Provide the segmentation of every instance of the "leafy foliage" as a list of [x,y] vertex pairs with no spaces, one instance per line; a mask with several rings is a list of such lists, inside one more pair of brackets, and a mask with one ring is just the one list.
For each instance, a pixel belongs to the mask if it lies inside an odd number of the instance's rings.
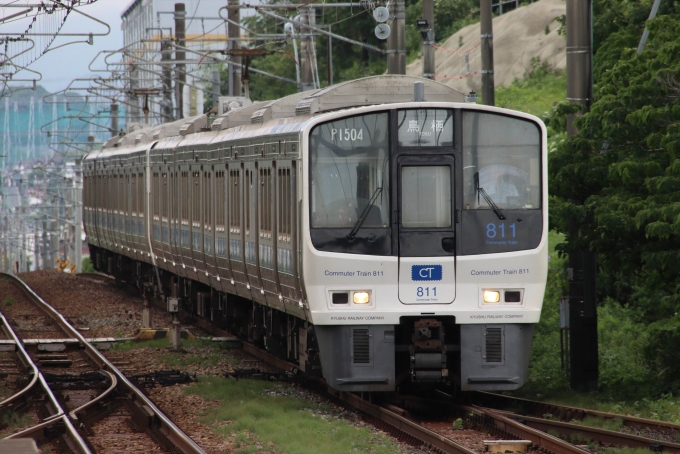
[[[434,3],[435,37],[435,42],[442,42],[459,30],[466,26],[479,20],[479,16],[472,17],[471,11],[479,8],[479,2],[472,0],[439,0]],[[406,13],[405,26],[407,58],[409,61],[420,57],[422,46],[422,38],[420,34],[419,29],[416,25],[416,20],[423,18],[422,0],[406,0]]]
[[[680,347],[680,323],[675,315],[680,305],[680,144],[678,132],[680,125],[680,82],[676,79],[680,71],[678,34],[680,30],[680,16],[677,2],[665,3],[655,20],[648,21],[649,39],[643,53],[635,52],[652,3],[607,0],[596,4],[594,35],[596,50],[594,62],[595,98],[590,110],[574,121],[579,134],[564,141],[549,157],[552,226],[567,233],[567,219],[576,219],[581,223],[577,233],[567,236],[561,251],[566,252],[582,248],[598,252],[598,288],[601,302],[608,297],[627,308],[633,322],[651,325],[647,335],[641,335],[638,341],[644,348],[644,359],[639,352],[629,352],[639,363],[630,367],[643,369],[630,372],[645,375],[658,384],[657,392],[680,390],[680,371],[676,354]],[[562,104],[553,111],[551,126],[563,129],[566,115],[579,111],[577,106]],[[619,378],[605,376],[601,377],[602,385],[611,389],[620,388]],[[618,362],[631,360],[622,351],[619,357],[602,359]],[[604,306],[613,310],[611,301]]]
[[[334,83],[385,73],[386,61],[384,55],[370,51],[365,48],[337,39],[332,39],[332,78]],[[319,8],[315,19],[317,26],[330,26],[333,33],[380,48],[385,48],[385,42],[375,37],[374,30],[376,23],[363,8]],[[253,41],[251,47],[265,47],[279,52],[268,56],[251,59],[251,67],[292,80],[296,80],[296,65],[293,44],[283,41],[276,43],[261,41]],[[250,92],[252,100],[268,100],[280,98],[297,92],[296,84],[270,78],[267,76],[250,72]],[[255,15],[242,19],[245,26],[256,33],[263,34],[284,33],[284,21],[261,15]],[[319,80],[322,87],[327,86],[330,76],[329,39],[325,36],[318,36],[315,48],[317,59]],[[222,68],[222,80],[228,80],[227,69]],[[294,20],[297,11],[289,16]]]
[[[384,55],[370,51],[362,47],[333,38],[332,43],[332,81],[336,83],[374,75],[383,74],[386,70],[386,59]],[[333,33],[344,36],[353,40],[386,49],[385,41],[377,39],[374,33],[376,23],[367,11],[361,8],[317,8],[316,24],[325,27],[330,25]],[[470,13],[479,7],[477,0],[439,0],[434,4],[436,41],[441,42],[465,26],[478,21],[479,17]],[[280,53],[251,59],[251,67],[292,80],[296,80],[296,63],[290,58],[294,53],[293,44],[282,42],[276,43],[261,41],[253,41],[250,46],[264,46],[268,49],[278,49]],[[253,100],[267,100],[276,99],[296,92],[298,87],[294,84],[251,72],[250,93]],[[415,21],[422,17],[422,0],[406,0],[406,42],[407,60],[412,60],[419,57],[422,49],[422,39]],[[283,33],[284,22],[267,16],[255,15],[243,19],[244,24],[252,31],[263,34]],[[315,39],[319,79],[322,87],[327,86],[330,76],[329,40],[325,35]],[[228,80],[227,69],[222,67],[221,76],[223,81]],[[222,94],[227,95],[227,84],[223,84]],[[296,12],[289,15],[292,20],[297,14]],[[273,0],[269,3],[279,3],[279,0]]]

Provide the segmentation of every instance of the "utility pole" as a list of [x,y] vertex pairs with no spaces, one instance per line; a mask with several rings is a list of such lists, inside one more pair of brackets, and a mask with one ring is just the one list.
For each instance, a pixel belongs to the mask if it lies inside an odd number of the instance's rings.
[[481,48],[482,70],[482,101],[484,105],[495,106],[494,75],[493,46],[492,6],[492,0],[480,0],[480,16]]
[[34,270],[40,269],[39,242],[39,238],[38,234],[39,230],[39,220],[36,218],[34,221]]
[[[221,79],[219,70],[216,69],[212,71],[212,107],[216,109],[218,107],[219,99],[221,92]],[[218,115],[222,113],[223,112],[218,112]]]
[[[81,174],[82,166],[81,168],[82,160],[80,159],[76,159],[75,164],[75,177],[73,183],[73,191],[74,195],[73,199],[74,209],[74,216],[75,220],[74,225],[74,260],[76,267],[76,273],[80,273],[82,270],[82,205],[81,201],[82,195]],[[94,140],[94,136],[88,136],[88,142],[90,137]]]
[[42,253],[41,253],[43,265],[43,269],[48,270],[53,269],[53,263],[51,262],[51,258],[49,254],[49,245],[48,240],[49,240],[47,231],[48,225],[47,220],[47,216],[43,214],[42,227]]
[[[329,86],[333,85],[333,54],[332,50],[333,46],[332,36],[329,35],[328,38],[327,50],[328,68],[328,84]],[[332,32],[331,25],[328,25],[328,30],[330,34]]]
[[[597,267],[595,254],[587,250],[576,250],[569,254],[568,272],[569,280],[570,363],[570,385],[573,390],[588,392],[597,390],[599,373],[598,362],[596,279]],[[592,0],[567,0],[566,5],[567,57],[567,100],[582,105],[588,110],[592,103],[592,43],[591,39],[592,21]],[[579,133],[573,125],[576,115],[568,115],[567,120],[567,136],[571,137]],[[568,226],[569,234],[573,239],[578,233],[579,223],[571,218]]]
[[423,6],[423,19],[428,22],[427,29],[422,31],[423,35],[422,51],[423,57],[423,78],[434,79],[435,71],[435,60],[434,43],[435,39],[434,22],[434,0],[422,0]]
[[[240,27],[234,24],[240,24],[240,9],[237,7],[240,6],[240,0],[228,0],[228,5],[236,7],[229,8],[227,17],[231,22],[228,23],[228,45],[230,50],[238,50],[240,47],[239,41],[234,40],[240,37]],[[235,65],[228,65],[229,89],[229,96],[241,96],[241,70],[240,66],[241,62],[241,57],[232,56],[231,60]]]
[[391,6],[394,19],[392,23],[392,28],[390,34],[387,39],[387,74],[393,74],[403,75],[406,73],[405,38],[405,4],[404,0],[397,0]]
[[[301,40],[300,49],[300,61],[301,87],[299,87],[299,91],[304,91],[313,90],[315,87],[312,62],[312,38],[306,37]],[[310,14],[312,10],[309,8],[300,8],[300,22],[306,25],[308,24],[312,25],[313,16]],[[310,35],[310,30],[304,27],[300,27],[301,34]]]
[[162,70],[163,98],[161,102],[161,112],[162,122],[165,123],[173,121],[174,117],[173,118],[172,83],[172,77],[170,64],[172,48],[172,43],[170,39],[161,41],[161,60],[163,63]]
[[130,89],[131,93],[130,98],[130,104],[128,107],[130,120],[133,122],[137,122],[141,121],[140,110],[140,99],[136,93],[139,87],[139,72],[134,65],[131,65],[130,78]]
[[[186,47],[186,33],[185,26],[186,12],[184,3],[176,3],[174,16],[175,22],[175,42],[178,47],[175,52],[175,60],[179,62],[186,60],[186,52],[180,49]],[[176,118],[183,118],[183,107],[184,103],[183,96],[183,90],[186,83],[186,69],[184,63],[176,63],[176,99],[177,113]]]
[[119,108],[118,104],[114,102],[114,103],[111,104],[111,136],[114,137],[119,134],[119,124],[118,120],[119,112]]

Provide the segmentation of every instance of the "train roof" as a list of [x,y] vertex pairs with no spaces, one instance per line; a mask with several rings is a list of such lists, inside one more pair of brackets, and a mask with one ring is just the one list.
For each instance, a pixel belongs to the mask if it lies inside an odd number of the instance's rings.
[[[423,82],[426,99],[447,102],[465,102],[465,96],[462,92],[432,80],[417,77],[400,75],[382,75],[353,80],[330,86],[324,89],[302,92],[272,101],[258,102],[227,112],[219,116],[208,126],[208,115],[200,115],[134,131],[123,137],[115,137],[106,142],[101,152],[90,153],[85,159],[110,156],[144,149],[143,144],[157,140],[175,138],[179,140],[162,140],[163,145],[184,143],[188,144],[208,143],[216,137],[228,140],[271,134],[298,131],[309,118],[322,113],[365,106],[409,102],[413,100],[413,88],[415,82]],[[199,134],[210,131],[214,133]]]

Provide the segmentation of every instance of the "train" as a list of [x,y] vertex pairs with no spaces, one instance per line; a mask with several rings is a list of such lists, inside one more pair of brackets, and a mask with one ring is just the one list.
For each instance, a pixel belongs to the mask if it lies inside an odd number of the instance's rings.
[[341,391],[386,393],[400,390],[452,386],[462,391],[518,389],[527,379],[534,324],[539,322],[546,284],[548,257],[547,133],[542,120],[529,114],[465,101],[467,95],[433,80],[407,76],[384,75],[354,80],[265,102],[233,101],[210,113],[117,135],[83,158],[83,218],[94,268],[119,280],[151,291],[193,317],[201,318],[296,365],[299,372],[323,377],[331,387]]

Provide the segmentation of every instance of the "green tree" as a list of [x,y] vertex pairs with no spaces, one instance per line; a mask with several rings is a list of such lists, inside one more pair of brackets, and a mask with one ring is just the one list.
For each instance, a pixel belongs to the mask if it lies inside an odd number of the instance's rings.
[[[596,50],[594,64],[595,98],[590,110],[575,121],[579,134],[563,142],[549,157],[551,202],[551,222],[556,229],[567,233],[567,219],[576,219],[581,223],[578,232],[568,236],[562,246],[565,253],[583,247],[598,253],[598,290],[602,299],[608,296],[635,310],[640,322],[651,323],[649,335],[645,337],[648,366],[656,371],[664,386],[659,391],[680,389],[680,367],[675,356],[680,346],[680,321],[675,314],[680,307],[680,137],[680,82],[676,79],[680,72],[679,51],[680,16],[674,3],[666,5],[657,18],[647,23],[650,33],[644,52],[640,55],[635,52],[650,5],[639,6],[631,2],[604,1],[610,7],[596,16]],[[575,111],[575,106],[562,104],[556,111],[551,121],[553,127],[564,124],[564,114]]]

